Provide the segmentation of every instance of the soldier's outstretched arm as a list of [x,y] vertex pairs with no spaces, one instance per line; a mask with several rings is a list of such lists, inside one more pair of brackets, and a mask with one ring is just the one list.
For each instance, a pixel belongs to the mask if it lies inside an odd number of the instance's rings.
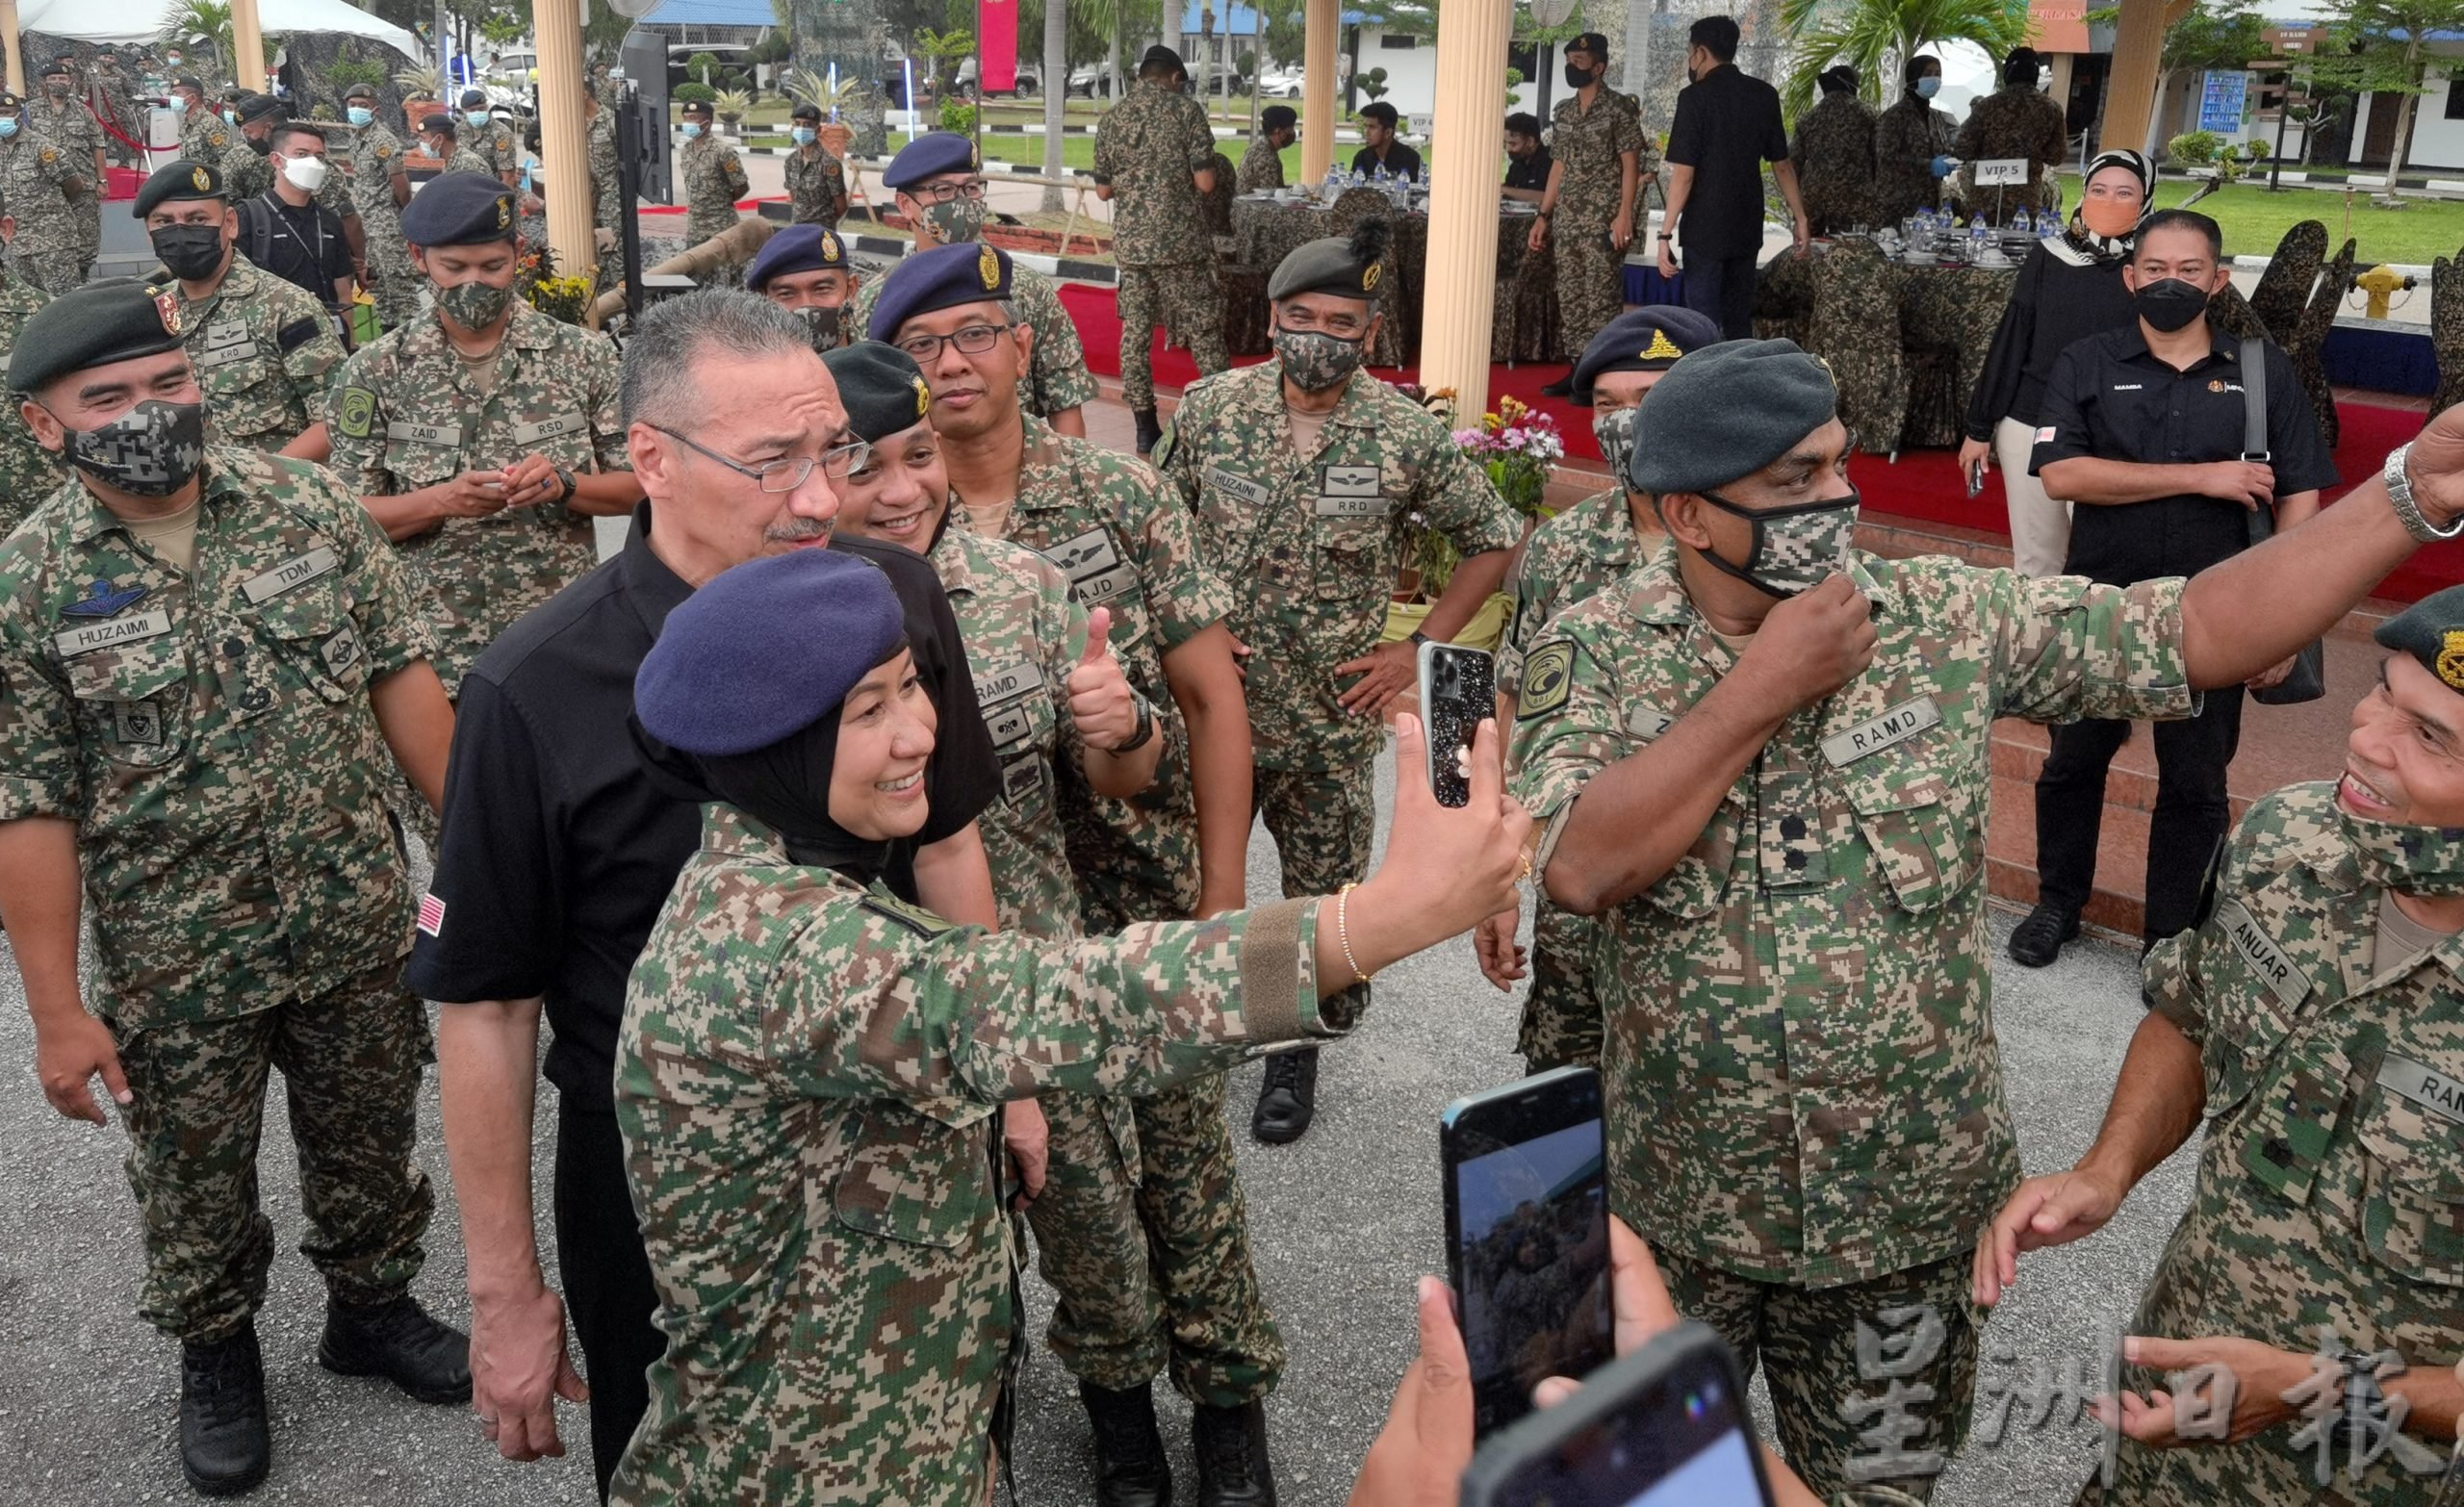
[[43,1094],[60,1114],[104,1124],[104,1111],[93,1102],[89,1083],[97,1075],[118,1105],[132,1102],[111,1033],[84,1008],[78,981],[77,956],[81,910],[81,871],[76,843],[76,823],[64,817],[27,816],[0,823],[0,924],[4,924],[22,977],[36,1035],[36,1072]]

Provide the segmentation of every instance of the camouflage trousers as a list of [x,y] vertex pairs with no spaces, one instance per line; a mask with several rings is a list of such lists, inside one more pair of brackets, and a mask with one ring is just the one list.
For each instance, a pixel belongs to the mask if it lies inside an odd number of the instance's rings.
[[[1284,897],[1295,898],[1335,894],[1343,885],[1365,880],[1371,865],[1375,815],[1373,765],[1329,770],[1280,770],[1258,767],[1254,776],[1255,803],[1279,854]],[[1371,1004],[1371,985],[1356,983],[1322,1001],[1320,1013],[1330,1029],[1348,1032],[1356,1027]]]
[[1530,983],[1519,1029],[1516,1048],[1532,1074],[1569,1065],[1598,1066],[1603,1043],[1603,1015],[1593,978],[1601,936],[1599,921],[1557,908],[1542,897],[1535,916]]
[[25,244],[22,234],[18,244],[10,252],[11,272],[15,276],[56,297],[67,294],[82,285],[92,260],[69,238],[37,247]]
[[369,290],[376,307],[378,318],[385,331],[401,328],[417,319],[423,311],[422,277],[412,266],[406,246],[398,244],[381,251],[372,239],[368,253],[368,263],[372,281]]
[[421,1268],[434,1194],[410,1155],[416,1137],[415,1094],[432,1051],[424,1007],[402,987],[398,960],[313,1000],[292,1001],[235,1019],[114,1033],[134,1099],[123,1114],[131,1140],[125,1169],[141,1214],[147,1267],[139,1315],[173,1339],[204,1341],[229,1334],[261,1307],[272,1254],[273,1230],[259,1202],[258,1155],[270,1068],[280,1068],[297,1153],[306,1233],[300,1247],[337,1296],[354,1303],[381,1302],[403,1292]]
[[1189,350],[1202,376],[1226,370],[1231,363],[1224,336],[1222,298],[1215,268],[1210,262],[1181,265],[1118,268],[1118,306],[1122,326],[1120,370],[1124,401],[1135,411],[1152,410],[1156,404],[1151,366],[1151,333],[1160,324],[1169,341]]
[[[1965,1443],[1976,1379],[1980,1315],[1970,1304],[1970,1257],[1961,1254],[1875,1279],[1820,1290],[1756,1281],[1662,1249],[1655,1253],[1678,1311],[1721,1332],[1749,1380],[1758,1363],[1764,1367],[1784,1455],[1815,1494],[1829,1501],[1856,1488],[1886,1487],[1929,1501],[1939,1470]],[[1912,1418],[1917,1426],[1901,1433],[1892,1424]],[[1869,1331],[1861,1363],[1860,1326]]]
[[1594,225],[1567,224],[1553,237],[1561,336],[1568,359],[1578,360],[1593,339],[1624,311],[1623,254],[1608,245],[1606,221]]

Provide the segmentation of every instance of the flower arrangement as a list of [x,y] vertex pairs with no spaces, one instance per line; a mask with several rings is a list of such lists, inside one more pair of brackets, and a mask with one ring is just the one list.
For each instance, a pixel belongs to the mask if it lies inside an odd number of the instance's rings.
[[1545,496],[1556,463],[1566,452],[1553,417],[1533,409],[1509,396],[1502,399],[1496,411],[1483,414],[1478,426],[1456,429],[1451,436],[1461,452],[1485,470],[1501,498],[1527,518],[1542,518]]
[[526,250],[517,262],[515,285],[531,307],[561,322],[579,325],[585,322],[594,293],[591,278],[576,275],[560,275],[555,272],[552,255],[544,247]]

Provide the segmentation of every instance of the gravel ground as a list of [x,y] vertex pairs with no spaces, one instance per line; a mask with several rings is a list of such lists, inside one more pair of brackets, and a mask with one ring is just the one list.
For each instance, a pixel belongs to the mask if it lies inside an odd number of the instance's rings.
[[[1283,1501],[1296,1507],[1341,1503],[1412,1351],[1411,1279],[1443,1268],[1434,1121],[1450,1100],[1519,1075],[1511,1045],[1518,1004],[1479,980],[1466,941],[1409,959],[1380,979],[1378,1006],[1356,1036],[1326,1051],[1317,1128],[1296,1147],[1266,1149],[1245,1134],[1260,1069],[1240,1071],[1231,1095],[1259,1269],[1291,1350],[1291,1367],[1270,1408]],[[140,1266],[137,1222],[120,1170],[121,1134],[58,1118],[30,1083],[31,1033],[13,958],[0,971],[0,1503],[177,1500],[188,1495],[176,1465],[176,1353],[132,1316]],[[275,1467],[258,1500],[320,1504],[583,1504],[592,1500],[581,1413],[564,1411],[574,1457],[517,1469],[495,1459],[463,1411],[417,1406],[377,1384],[329,1377],[313,1363],[321,1285],[293,1248],[301,1228],[286,1117],[277,1096],[268,1111],[265,1195],[281,1244],[261,1323],[274,1420]],[[1998,1005],[2006,1072],[2030,1170],[2067,1164],[2091,1138],[2138,1012],[2134,960],[2123,949],[2086,944],[2042,973],[2003,965]],[[2122,1321],[2189,1192],[2190,1158],[2180,1155],[2144,1184],[2113,1225],[2084,1245],[2035,1256],[1988,1337],[2025,1361],[2088,1360],[2101,1327]],[[1955,1462],[1936,1498],[1946,1507],[2065,1503],[2094,1456],[2092,1428],[2030,1432]],[[1039,1343],[1025,1371],[1016,1474],[1034,1504],[1087,1501],[1091,1454],[1069,1379]],[[458,1216],[447,1179],[432,1076],[423,1094],[419,1157],[442,1194],[419,1295],[452,1322],[468,1322]],[[1167,1424],[1184,1501],[1193,1490],[1183,1404],[1169,1398]],[[1277,892],[1272,844],[1254,844],[1250,894]],[[1050,1296],[1029,1273],[1035,1333],[1040,1335]],[[547,1188],[546,1139],[537,1146],[540,1188]],[[1988,1366],[1988,1385],[2019,1367]]]

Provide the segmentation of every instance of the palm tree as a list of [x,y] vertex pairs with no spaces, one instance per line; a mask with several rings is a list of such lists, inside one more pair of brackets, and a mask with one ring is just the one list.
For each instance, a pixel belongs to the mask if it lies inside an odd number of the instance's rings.
[[158,39],[168,43],[210,48],[218,61],[218,69],[236,79],[236,54],[231,8],[226,0],[181,0],[166,16]]
[[1957,40],[1972,41],[1995,59],[2026,41],[2031,23],[2027,0],[1849,0],[1845,8],[1832,9],[1837,0],[1784,0],[1782,13],[1785,29],[1800,39],[1783,98],[1792,115],[1812,102],[1819,73],[1840,62],[1858,68],[1864,97],[1884,103],[1896,98],[1897,73],[1908,58],[1929,45]]

